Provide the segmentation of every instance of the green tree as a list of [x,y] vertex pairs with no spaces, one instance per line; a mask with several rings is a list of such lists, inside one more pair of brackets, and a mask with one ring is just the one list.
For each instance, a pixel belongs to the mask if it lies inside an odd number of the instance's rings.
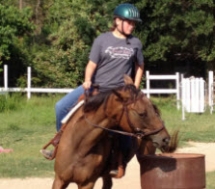
[[[75,87],[83,81],[84,70],[85,66],[88,61],[88,56],[92,44],[95,37],[110,27],[112,19],[112,12],[115,6],[115,3],[95,0],[88,1],[84,0],[66,0],[64,1],[56,0],[50,8],[43,27],[43,32],[47,34],[47,45],[42,47],[44,48],[43,52],[37,53],[34,59],[34,68],[36,72],[40,74],[41,82],[50,87]],[[103,4],[103,6],[98,6],[98,4]],[[44,81],[50,81],[48,82],[44,83]]]
[[215,10],[214,11],[215,3],[211,0],[183,0],[179,1],[169,0],[155,1],[146,0],[137,3],[141,5],[141,14],[143,18],[143,24],[139,30],[139,34],[144,42],[144,53],[147,61],[151,62],[162,61],[164,67],[167,62],[192,60],[194,62],[209,62],[214,64],[215,56],[215,47],[214,43],[215,31],[215,16],[214,18]]
[[12,65],[14,65],[17,69],[14,74],[10,74],[17,79],[16,74],[25,62],[27,60],[28,54],[28,49],[27,45],[28,41],[28,37],[32,34],[30,33],[34,30],[34,26],[30,21],[31,15],[31,10],[30,8],[26,8],[20,11],[17,7],[13,6],[6,5],[0,4],[0,38],[0,64],[3,62]]
[[[7,0],[9,1],[0,0],[1,9],[0,32],[1,36],[0,43],[0,58],[4,63],[8,63],[16,62],[16,66],[25,65],[31,65],[33,72],[33,86],[63,87],[75,87],[82,82],[85,67],[93,40],[102,32],[106,31],[112,26],[112,14],[115,6],[125,1],[111,0],[107,2],[104,0],[51,0],[44,1],[40,0]],[[187,61],[193,62],[195,69],[204,70],[199,66],[206,65],[213,69],[215,57],[215,47],[214,43],[215,27],[215,3],[211,0],[183,0],[179,1],[169,0],[154,1],[156,0],[132,0],[131,2],[139,8],[143,22],[142,24],[138,24],[135,30],[135,34],[139,37],[143,44],[143,50],[146,62],[146,67],[156,64],[160,66],[158,70],[160,72],[166,69],[174,71],[175,63],[180,64]],[[34,31],[32,22],[37,26]],[[21,73],[16,77],[20,78]],[[21,72],[18,68],[17,72]]]

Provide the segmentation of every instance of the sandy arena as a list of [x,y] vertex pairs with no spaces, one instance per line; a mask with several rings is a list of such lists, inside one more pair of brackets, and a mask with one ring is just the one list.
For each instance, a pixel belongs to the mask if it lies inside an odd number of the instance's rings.
[[[53,178],[27,178],[25,179],[0,179],[0,189],[47,189],[51,188],[53,180]],[[127,188],[134,189],[139,189],[141,188],[140,183],[140,170],[139,165],[136,159],[136,157],[134,157],[128,165],[127,169],[126,174],[122,179],[114,179],[113,182],[113,189],[123,189]],[[207,172],[211,171],[215,171],[215,143],[198,143],[190,142],[191,147],[182,148],[177,150],[178,153],[195,153],[204,154],[205,156],[205,160],[206,170]],[[94,188],[97,189],[101,189],[102,184],[101,179],[99,179],[96,184]],[[77,187],[74,183],[69,185],[68,189],[77,189]]]

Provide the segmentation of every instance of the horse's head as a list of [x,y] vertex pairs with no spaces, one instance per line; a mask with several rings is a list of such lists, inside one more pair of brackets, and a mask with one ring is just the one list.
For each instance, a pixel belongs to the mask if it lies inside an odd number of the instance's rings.
[[119,106],[115,105],[115,111],[112,107],[110,114],[112,114],[116,111],[120,109],[122,110],[121,113],[115,115],[120,121],[120,126],[126,131],[130,132],[135,133],[141,137],[144,137],[152,140],[154,146],[160,148],[163,152],[167,148],[170,141],[170,136],[168,133],[160,116],[160,114],[157,108],[141,91],[136,89],[130,77],[125,76],[125,80],[126,86],[121,89],[114,91],[115,96],[115,100]]

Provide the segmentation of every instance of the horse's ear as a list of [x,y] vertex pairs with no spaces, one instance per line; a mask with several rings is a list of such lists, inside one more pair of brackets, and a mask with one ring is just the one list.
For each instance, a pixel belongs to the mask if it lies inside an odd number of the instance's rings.
[[[123,101],[125,102],[131,98],[131,94],[129,90],[127,89],[128,90],[123,90],[117,91],[119,90],[113,90],[114,94],[118,97],[118,100]],[[124,74],[124,79],[125,85],[134,85],[133,80],[128,75]]]
[[124,75],[124,81],[126,85],[129,84],[134,84],[132,78],[125,74]]

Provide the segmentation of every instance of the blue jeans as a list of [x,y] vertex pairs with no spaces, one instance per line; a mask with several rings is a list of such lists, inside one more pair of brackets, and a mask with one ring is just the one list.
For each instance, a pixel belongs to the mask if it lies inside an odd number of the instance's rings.
[[84,95],[84,89],[82,85],[76,88],[71,92],[66,95],[56,103],[55,107],[56,115],[56,127],[57,131],[59,131],[62,125],[61,122],[62,120],[73,107],[77,104],[79,98],[83,93]]

